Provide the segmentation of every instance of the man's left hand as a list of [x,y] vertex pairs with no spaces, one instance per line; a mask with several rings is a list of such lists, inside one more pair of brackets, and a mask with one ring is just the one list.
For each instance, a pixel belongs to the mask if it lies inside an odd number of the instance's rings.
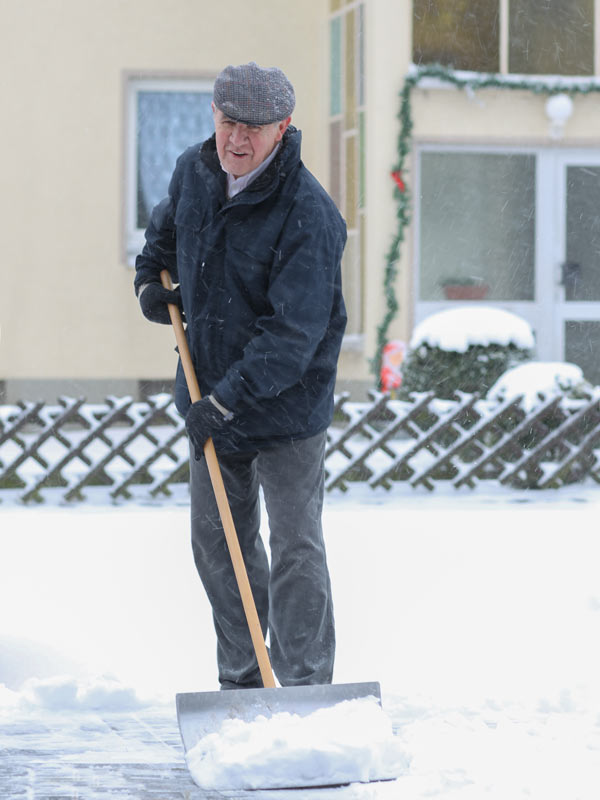
[[220,431],[227,425],[227,418],[213,403],[207,396],[201,400],[192,404],[189,409],[186,416],[185,421],[188,436],[194,448],[195,456],[196,460],[200,460],[203,454],[204,446],[207,440]]

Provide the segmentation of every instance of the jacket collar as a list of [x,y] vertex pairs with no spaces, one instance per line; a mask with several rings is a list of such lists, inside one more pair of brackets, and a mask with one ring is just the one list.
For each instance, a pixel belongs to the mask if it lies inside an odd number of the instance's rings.
[[[301,136],[301,131],[290,125],[284,134],[279,150],[275,158],[266,170],[250,183],[248,187],[234,197],[229,203],[259,202],[265,196],[271,193],[282,179],[300,162]],[[224,193],[226,193],[226,174],[221,167],[216,148],[216,138],[214,134],[201,145],[200,158],[217,179]]]

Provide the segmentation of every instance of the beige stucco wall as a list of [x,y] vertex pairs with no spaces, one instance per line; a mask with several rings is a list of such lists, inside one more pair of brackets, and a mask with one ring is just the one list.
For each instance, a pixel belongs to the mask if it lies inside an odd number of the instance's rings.
[[425,85],[413,91],[414,142],[427,141],[543,146],[548,147],[598,147],[598,137],[593,134],[600,129],[600,98],[597,93],[586,96],[575,96],[572,115],[565,125],[563,136],[558,140],[551,138],[549,121],[545,110],[547,95],[536,95],[529,91],[503,89],[480,89],[471,94],[451,86],[441,87]]
[[326,74],[326,5],[320,0],[304,0],[298,3],[193,0],[1,0],[0,73],[3,77],[0,169],[3,179],[0,207],[4,239],[0,262],[2,285],[0,289],[0,380],[53,379],[55,388],[68,394],[75,380],[171,377],[175,366],[172,336],[169,329],[144,322],[132,290],[133,270],[123,263],[122,206],[124,187],[124,73],[216,73],[227,64],[254,60],[265,65],[278,65],[288,74],[298,92],[294,123],[303,130],[303,154],[306,164],[324,181],[326,150],[323,122],[327,88],[321,77]]

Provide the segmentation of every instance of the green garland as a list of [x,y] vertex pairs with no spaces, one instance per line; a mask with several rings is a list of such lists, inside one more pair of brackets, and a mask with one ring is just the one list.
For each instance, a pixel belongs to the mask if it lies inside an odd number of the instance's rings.
[[398,230],[387,253],[383,283],[386,311],[377,331],[376,353],[370,364],[378,385],[380,381],[383,348],[388,340],[388,331],[400,308],[395,291],[400,248],[405,238],[405,232],[411,220],[410,195],[405,176],[405,162],[411,147],[412,120],[411,107],[411,92],[424,78],[437,79],[463,89],[472,90],[494,88],[531,91],[535,94],[585,94],[600,91],[600,81],[591,79],[552,77],[545,80],[524,78],[508,75],[458,72],[440,65],[416,66],[406,77],[400,95],[401,103],[397,117],[401,123],[398,139],[398,159],[390,174],[395,183],[394,196],[397,203]]

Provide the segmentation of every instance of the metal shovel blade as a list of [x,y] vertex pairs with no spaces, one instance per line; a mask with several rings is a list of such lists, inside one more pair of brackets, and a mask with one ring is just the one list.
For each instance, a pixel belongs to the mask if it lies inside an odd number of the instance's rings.
[[332,707],[344,701],[373,696],[381,704],[381,691],[379,682],[315,685],[192,693],[180,693],[175,696],[179,728],[185,752],[189,752],[205,735],[218,732],[223,722],[228,719],[240,719],[249,723],[260,715],[270,717],[279,712],[289,712],[303,717],[321,708]]

